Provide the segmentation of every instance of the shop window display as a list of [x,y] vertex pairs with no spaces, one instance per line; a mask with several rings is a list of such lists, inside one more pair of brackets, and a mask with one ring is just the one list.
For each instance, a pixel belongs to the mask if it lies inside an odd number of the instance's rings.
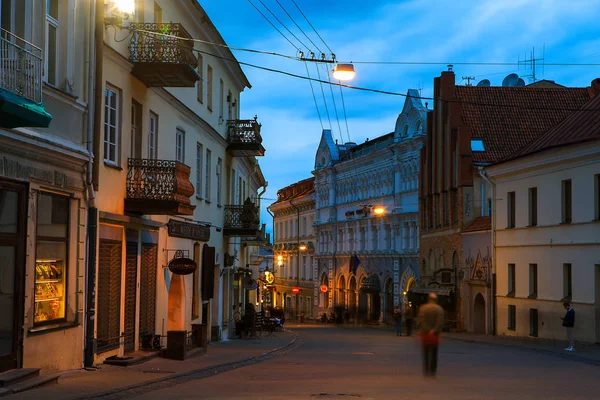
[[35,324],[41,324],[49,322],[58,322],[65,319],[67,291],[67,272],[68,214],[69,198],[44,193],[40,193],[38,199],[36,256],[35,275],[35,315],[34,320]]

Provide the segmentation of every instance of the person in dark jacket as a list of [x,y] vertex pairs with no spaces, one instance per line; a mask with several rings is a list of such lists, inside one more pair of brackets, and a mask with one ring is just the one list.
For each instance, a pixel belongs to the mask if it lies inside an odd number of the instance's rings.
[[398,305],[394,308],[393,313],[393,318],[395,322],[396,333],[397,337],[402,335],[402,314],[401,309],[399,305]]
[[575,321],[575,311],[567,301],[563,305],[567,311],[564,318],[560,318],[563,320],[562,326],[566,327],[567,331],[567,335],[569,342],[569,347],[565,348],[565,351],[574,351],[574,344],[573,329]]

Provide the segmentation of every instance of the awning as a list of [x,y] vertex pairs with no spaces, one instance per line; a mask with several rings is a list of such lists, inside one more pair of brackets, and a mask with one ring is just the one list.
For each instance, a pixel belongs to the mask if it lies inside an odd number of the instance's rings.
[[438,295],[439,296],[450,296],[451,294],[451,289],[439,288],[424,288],[414,287],[410,289],[409,293],[424,294],[434,293]]
[[53,116],[46,112],[42,103],[35,103],[7,90],[0,89],[0,127],[8,128],[23,127],[35,127],[48,128]]

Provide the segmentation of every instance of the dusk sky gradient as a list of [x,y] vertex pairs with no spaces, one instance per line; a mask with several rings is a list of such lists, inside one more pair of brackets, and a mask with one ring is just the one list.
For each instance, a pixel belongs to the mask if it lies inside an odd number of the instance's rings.
[[[536,58],[541,57],[545,45],[545,63],[595,63],[597,66],[537,66],[537,78],[553,80],[562,85],[584,87],[600,74],[600,0],[480,0],[474,1],[424,0],[413,1],[371,0],[320,1],[312,0],[295,0],[340,61],[406,61],[439,62],[445,65],[387,65],[355,64],[357,75],[351,85],[405,94],[409,88],[421,89],[422,96],[431,97],[433,88],[433,79],[446,69],[445,63],[470,62],[515,62],[530,55],[534,46]],[[251,118],[256,114],[261,124],[266,156],[258,159],[269,186],[264,198],[261,219],[270,226],[272,221],[264,209],[276,199],[277,190],[299,180],[310,177],[322,129],[308,81],[242,66],[253,87],[241,95],[241,118]],[[228,45],[286,54],[295,57],[298,51],[286,40],[245,0],[199,0]],[[404,97],[343,89],[350,140],[359,143],[393,131],[396,119],[404,104]],[[488,78],[494,86],[499,86],[505,76],[514,71],[530,83],[531,68],[512,66],[454,65],[458,85],[463,76],[475,77],[475,83]],[[272,56],[233,51],[239,61],[307,76],[305,63]],[[326,50],[291,0],[278,0],[321,50]],[[315,51],[314,47],[290,20],[275,0],[262,0],[296,36]],[[334,138],[341,140],[329,86],[324,85]],[[348,141],[339,88],[333,87],[344,142]],[[314,83],[324,128],[329,128],[320,84]],[[264,8],[258,0],[252,0],[289,39],[302,47]],[[310,77],[317,77],[316,64],[308,64]],[[321,78],[326,73],[323,66],[320,70]]]

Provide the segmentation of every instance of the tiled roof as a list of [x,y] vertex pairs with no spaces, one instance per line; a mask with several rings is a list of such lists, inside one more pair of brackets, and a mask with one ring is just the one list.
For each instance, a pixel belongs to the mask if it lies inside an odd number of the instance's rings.
[[574,112],[558,124],[535,140],[513,154],[508,159],[516,158],[548,149],[561,146],[600,139],[600,95],[596,95],[595,98],[590,101],[579,110]]
[[473,161],[477,163],[492,163],[500,161],[530,143],[590,100],[587,88],[509,87],[502,87],[456,86],[456,95],[462,103],[462,122],[472,128],[472,138],[480,138],[484,141],[485,151],[473,151]]
[[302,197],[312,194],[315,190],[314,187],[314,182],[315,178],[311,177],[295,183],[281,189],[277,192],[278,198],[272,205]]
[[491,216],[483,216],[476,218],[467,225],[462,231],[464,233],[474,232],[481,231],[487,231],[491,230]]

